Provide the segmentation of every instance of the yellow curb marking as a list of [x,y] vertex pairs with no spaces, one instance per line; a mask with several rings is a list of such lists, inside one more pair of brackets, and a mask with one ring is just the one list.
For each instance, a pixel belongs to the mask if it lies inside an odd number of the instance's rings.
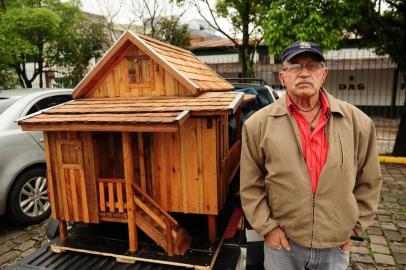
[[384,156],[379,156],[379,161],[383,163],[390,163],[405,164],[406,166],[406,157],[400,157]]

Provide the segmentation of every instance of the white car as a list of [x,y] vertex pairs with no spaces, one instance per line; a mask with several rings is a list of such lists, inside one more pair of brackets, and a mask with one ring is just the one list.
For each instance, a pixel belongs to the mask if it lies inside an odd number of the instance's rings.
[[43,132],[23,132],[18,124],[17,120],[28,115],[36,112],[71,100],[72,89],[51,89],[47,90],[41,89],[17,89],[12,90],[0,90],[0,215],[7,214],[10,219],[15,223],[21,225],[26,225],[40,222],[48,218],[51,211],[47,193],[46,180],[46,166],[43,142]]

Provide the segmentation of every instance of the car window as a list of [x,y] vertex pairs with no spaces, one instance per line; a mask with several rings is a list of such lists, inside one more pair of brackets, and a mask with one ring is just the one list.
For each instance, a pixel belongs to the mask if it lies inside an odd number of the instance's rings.
[[275,101],[279,99],[279,94],[278,96],[277,92],[273,91],[272,92],[275,98]]
[[8,108],[18,100],[17,98],[0,98],[0,114],[1,114]]
[[55,96],[47,97],[45,98],[40,100],[33,105],[27,113],[26,115],[28,115],[37,112],[37,111],[45,109],[71,100],[73,98],[69,95],[57,95],[59,96]]

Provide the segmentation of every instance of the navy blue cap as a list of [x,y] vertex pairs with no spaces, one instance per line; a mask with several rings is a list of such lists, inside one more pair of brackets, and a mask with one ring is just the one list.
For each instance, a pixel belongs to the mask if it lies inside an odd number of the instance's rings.
[[299,42],[295,42],[283,50],[282,54],[281,59],[282,64],[284,61],[288,61],[290,60],[294,57],[300,54],[305,53],[309,53],[314,54],[321,58],[324,62],[325,61],[323,53],[321,49],[316,43],[312,42],[302,41],[297,41]]

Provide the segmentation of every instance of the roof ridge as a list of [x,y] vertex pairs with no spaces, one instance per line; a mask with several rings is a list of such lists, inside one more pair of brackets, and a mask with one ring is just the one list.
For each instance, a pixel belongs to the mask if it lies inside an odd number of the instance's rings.
[[161,45],[167,47],[174,49],[178,51],[183,51],[190,54],[191,52],[188,50],[178,47],[162,41],[147,36],[139,33],[134,33],[133,31],[129,30],[128,31],[140,37],[141,38],[153,43],[156,43]]

